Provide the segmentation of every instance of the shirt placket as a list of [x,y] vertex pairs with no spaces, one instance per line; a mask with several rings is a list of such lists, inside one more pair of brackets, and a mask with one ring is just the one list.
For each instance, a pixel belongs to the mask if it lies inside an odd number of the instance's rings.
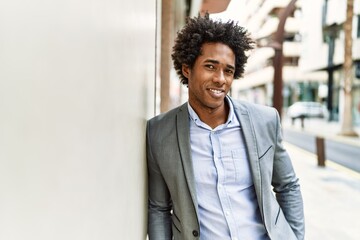
[[231,207],[230,199],[227,192],[226,179],[226,173],[223,164],[221,160],[221,144],[220,135],[219,131],[211,131],[210,136],[212,146],[213,150],[213,159],[217,172],[217,191],[224,216],[226,220],[230,232],[231,240],[238,240],[236,226],[233,214]]

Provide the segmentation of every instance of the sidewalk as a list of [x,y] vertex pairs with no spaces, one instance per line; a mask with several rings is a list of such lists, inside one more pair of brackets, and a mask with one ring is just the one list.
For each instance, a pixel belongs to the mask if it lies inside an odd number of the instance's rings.
[[[301,187],[304,200],[306,231],[306,240],[316,240],[320,239],[333,240],[356,240],[360,239],[360,174],[330,161],[326,161],[326,167],[317,167],[317,156],[294,145],[285,142],[284,144],[290,155],[296,172],[300,180]],[[302,130],[300,121],[295,121],[294,126],[289,119],[283,119],[283,127],[298,131],[302,131],[314,135],[323,137],[329,139],[355,145],[360,147],[360,137],[346,137],[338,135],[341,127],[339,123],[330,123],[324,120],[318,119],[305,119],[304,126]],[[358,127],[353,129],[360,135],[360,128]]]

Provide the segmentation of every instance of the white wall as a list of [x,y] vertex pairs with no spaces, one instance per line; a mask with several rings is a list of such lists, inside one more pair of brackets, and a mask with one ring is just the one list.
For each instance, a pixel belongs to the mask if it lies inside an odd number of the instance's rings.
[[300,55],[299,66],[302,71],[312,71],[320,69],[326,67],[327,65],[328,45],[323,42],[322,29],[322,15],[323,1],[301,1],[302,15],[301,27],[300,32],[302,36],[301,48]]
[[144,139],[145,119],[153,114],[155,58],[155,1],[137,0],[31,0],[0,0],[0,239],[9,240],[55,240],[74,239],[78,240],[145,239],[146,172]]
[[[327,42],[323,42],[322,15],[324,0],[320,1],[301,1],[302,11],[302,25],[301,29],[302,41],[302,46],[299,64],[300,68],[304,71],[314,71],[326,68],[328,64],[328,55],[329,47]],[[341,24],[344,22],[346,15],[346,1],[340,0],[329,0],[328,10],[326,24]],[[344,32],[341,30],[335,42],[335,47],[333,59],[335,65],[343,64],[344,60]],[[356,23],[357,19],[356,15],[360,10],[360,0],[354,0],[353,41],[353,59],[359,59],[360,53],[358,49],[360,48],[359,42],[356,36]]]

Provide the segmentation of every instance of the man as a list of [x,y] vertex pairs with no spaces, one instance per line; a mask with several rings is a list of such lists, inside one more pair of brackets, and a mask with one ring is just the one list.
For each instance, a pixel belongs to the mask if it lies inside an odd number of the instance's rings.
[[281,128],[278,113],[272,108],[234,100],[227,95],[233,80],[240,77],[244,71],[244,66],[247,60],[246,51],[253,49],[253,43],[244,29],[231,21],[224,23],[210,19],[208,15],[189,19],[185,27],[178,33],[172,56],[175,68],[183,84],[188,85],[188,102],[179,107],[148,121],[147,128],[147,150],[149,193],[148,212],[148,230],[149,240],[188,240],[192,239],[211,240],[263,240],[267,239],[282,240],[304,239],[304,229],[303,204],[299,185],[289,157],[282,145]]

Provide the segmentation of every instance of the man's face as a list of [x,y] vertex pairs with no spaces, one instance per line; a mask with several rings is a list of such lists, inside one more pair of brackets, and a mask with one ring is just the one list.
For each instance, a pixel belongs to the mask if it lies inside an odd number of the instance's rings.
[[198,114],[202,111],[211,112],[224,107],[224,99],[229,91],[234,78],[235,64],[235,56],[230,47],[222,43],[205,43],[202,47],[201,53],[196,60],[194,65],[191,69],[187,66],[183,65],[183,75],[188,78],[188,86],[189,102],[192,107]]

